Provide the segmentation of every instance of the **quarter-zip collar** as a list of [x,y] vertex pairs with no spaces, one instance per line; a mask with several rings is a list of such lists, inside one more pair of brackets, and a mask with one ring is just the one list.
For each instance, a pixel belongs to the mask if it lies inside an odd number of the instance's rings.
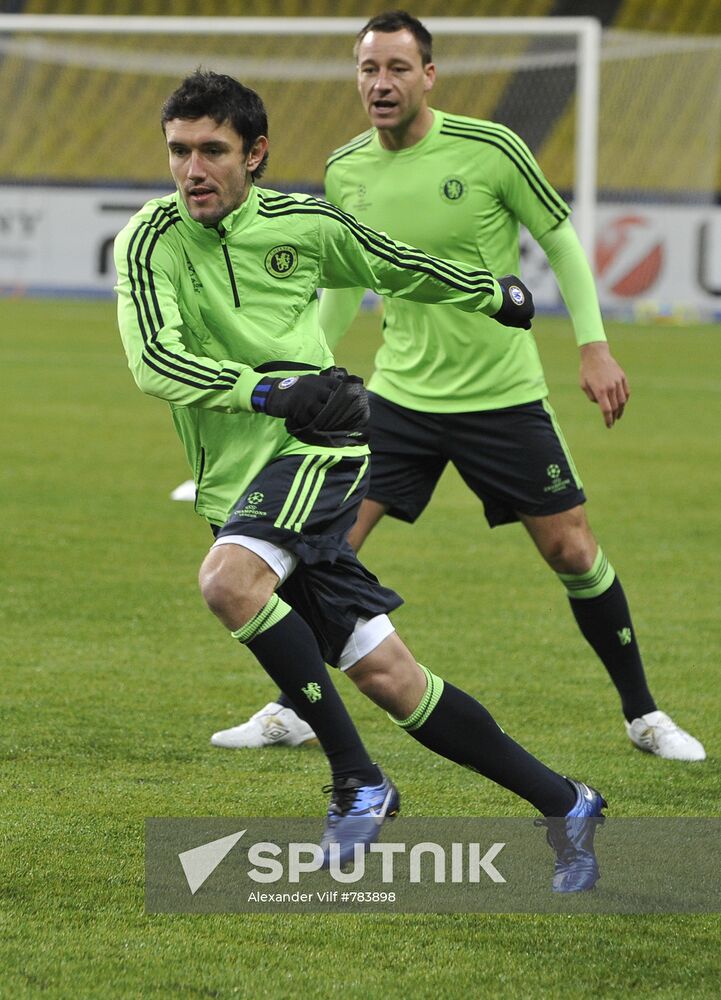
[[237,238],[251,223],[257,214],[259,203],[258,194],[255,185],[251,185],[247,197],[238,208],[226,216],[214,227],[207,227],[191,218],[180,192],[176,196],[178,209],[184,224],[184,228],[194,241],[207,245],[211,242],[217,246],[219,236],[231,244],[235,243]]

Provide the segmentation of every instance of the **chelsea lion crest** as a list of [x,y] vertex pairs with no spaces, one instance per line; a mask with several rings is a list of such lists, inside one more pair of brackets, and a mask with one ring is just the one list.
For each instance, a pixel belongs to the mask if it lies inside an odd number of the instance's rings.
[[467,184],[463,179],[457,176],[452,176],[445,179],[440,186],[440,193],[444,201],[452,203],[457,203],[463,200],[467,193]]
[[271,276],[278,278],[284,278],[290,276],[296,269],[298,262],[298,254],[295,248],[289,245],[280,245],[271,249],[267,254],[265,258],[265,268]]

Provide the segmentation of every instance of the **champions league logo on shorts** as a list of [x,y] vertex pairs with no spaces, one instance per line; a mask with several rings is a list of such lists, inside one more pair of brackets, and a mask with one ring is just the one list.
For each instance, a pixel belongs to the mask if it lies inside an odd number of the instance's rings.
[[[544,487],[544,493],[557,493],[561,492],[570,486],[571,482],[569,478],[562,475],[562,470],[559,465],[552,463],[547,467],[546,472],[552,483]],[[512,295],[513,288],[508,292]]]
[[273,248],[269,251],[265,258],[265,267],[269,274],[277,278],[284,278],[290,276],[296,269],[298,262],[298,254],[295,248],[289,245],[281,245]]
[[446,201],[457,203],[463,200],[467,193],[467,185],[461,178],[454,176],[445,179],[442,183],[440,189],[441,196]]
[[231,515],[231,517],[237,518],[256,519],[269,516],[267,512],[259,508],[266,496],[260,491],[254,491],[246,496],[241,497]]

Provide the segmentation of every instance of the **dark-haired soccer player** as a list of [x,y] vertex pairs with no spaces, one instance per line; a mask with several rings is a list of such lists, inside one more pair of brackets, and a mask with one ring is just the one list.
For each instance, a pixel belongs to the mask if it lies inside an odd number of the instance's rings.
[[[301,704],[326,753],[332,773],[332,796],[322,843],[328,860],[337,842],[340,863],[353,855],[354,843],[374,841],[385,818],[399,811],[397,788],[371,760],[328,675],[324,660],[346,671],[360,688],[424,746],[484,775],[527,799],[546,816],[562,818],[548,829],[556,854],[555,890],[566,892],[590,889],[598,877],[589,818],[599,816],[605,804],[599,792],[548,769],[505,734],[480,704],[416,663],[386,617],[401,601],[364,569],[346,541],[368,481],[367,410],[348,422],[319,426],[343,387],[351,404],[365,403],[365,391],[336,368],[318,321],[317,288],[369,285],[385,295],[449,304],[491,315],[507,325],[529,326],[533,311],[530,295],[517,279],[496,281],[488,270],[436,258],[374,232],[325,202],[258,189],[254,182],[264,169],[268,148],[266,114],[259,96],[228,76],[196,71],[169,97],[161,119],[177,194],[148,202],[118,236],[115,250],[119,324],[130,367],[141,390],[169,401],[197,486],[196,509],[208,519],[217,537],[200,570],[200,589],[209,607],[237,640],[244,643],[292,701]],[[497,323],[497,336],[509,336]]]
[[[635,631],[621,582],[592,533],[584,511],[582,484],[549,402],[543,371],[533,335],[519,329],[500,339],[486,316],[413,301],[386,298],[382,343],[371,382],[371,484],[349,539],[356,551],[385,513],[412,523],[424,509],[446,464],[451,461],[482,502],[490,527],[520,521],[563,586],[581,632],[605,666],[619,694],[627,732],[635,745],[661,757],[689,761],[705,759],[704,747],[658,708],[646,681]],[[372,17],[359,33],[355,47],[359,93],[372,127],[333,153],[326,164],[327,199],[371,226],[430,251],[502,273],[519,271],[519,224],[539,242],[555,274],[574,327],[580,355],[581,388],[599,406],[607,428],[622,416],[629,394],[626,376],[609,352],[591,271],[569,218],[569,208],[546,179],[523,141],[506,126],[432,110],[427,101],[435,80],[431,36],[421,22],[401,10]],[[214,734],[212,743],[228,747],[297,745],[313,738],[313,730],[281,696],[243,724]],[[363,292],[330,290],[321,300],[321,323],[331,346],[335,345],[352,320]]]

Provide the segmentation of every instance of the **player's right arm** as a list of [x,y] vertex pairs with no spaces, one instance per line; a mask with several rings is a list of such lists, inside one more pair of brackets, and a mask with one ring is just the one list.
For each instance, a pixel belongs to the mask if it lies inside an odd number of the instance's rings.
[[548,181],[525,143],[511,130],[497,124],[493,126],[498,144],[496,175],[500,198],[516,218],[528,228],[543,250],[555,275],[572,323],[580,354],[580,385],[587,397],[598,404],[607,427],[611,427],[622,415],[629,396],[629,387],[625,374],[611,354],[606,339],[593,276],[587,259],[571,223],[569,207]]
[[417,248],[392,240],[384,234],[365,227],[353,217],[331,206],[310,199],[303,204],[315,207],[320,229],[321,257],[320,285],[327,288],[367,287],[384,296],[393,296],[430,304],[449,304],[467,312],[480,312],[498,320],[503,325],[529,329],[534,311],[531,293],[520,281],[512,276],[499,282],[488,270],[471,267],[465,263],[434,257]]
[[117,236],[114,250],[117,273],[118,323],[129,366],[137,385],[144,392],[178,405],[199,407],[228,413],[252,410],[251,395],[259,376],[251,367],[232,361],[221,361],[191,353],[184,345],[181,332],[183,326],[177,291],[180,285],[180,263],[174,250],[158,236],[157,230],[147,222],[136,218]]
[[588,260],[570,220],[565,220],[539,238],[538,243],[544,251],[555,276],[574,328],[580,356],[580,386],[590,401],[598,404],[607,428],[622,416],[630,395],[630,388],[624,371],[612,355],[605,334],[594,280]]

